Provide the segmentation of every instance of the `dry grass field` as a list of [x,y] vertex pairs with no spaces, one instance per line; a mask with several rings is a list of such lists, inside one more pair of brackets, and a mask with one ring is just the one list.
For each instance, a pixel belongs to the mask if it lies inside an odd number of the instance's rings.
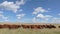
[[58,28],[46,29],[48,28],[44,29],[25,29],[21,28],[15,29],[7,29],[9,28],[4,29],[0,29],[0,34],[60,34],[60,28],[57,27],[60,25],[60,24],[53,24]]

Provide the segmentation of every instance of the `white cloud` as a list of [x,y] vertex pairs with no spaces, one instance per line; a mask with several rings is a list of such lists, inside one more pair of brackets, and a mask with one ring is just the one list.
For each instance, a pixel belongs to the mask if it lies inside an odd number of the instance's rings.
[[33,14],[37,14],[39,12],[34,11],[36,12],[33,12]]
[[48,10],[51,10],[49,7]]
[[14,2],[12,2],[4,1],[4,2],[0,4],[0,8],[1,7],[7,10],[11,10],[15,12],[18,10],[19,6],[18,7],[15,3],[14,5]]
[[35,7],[33,14],[38,14],[36,13],[42,12],[40,13],[48,12],[48,10],[44,9],[41,7],[37,7],[36,9]]
[[41,21],[40,22],[44,21],[48,22],[47,21],[53,17],[54,16],[48,15],[47,15],[42,14],[51,10],[50,8],[46,9],[45,9],[42,7],[38,7],[34,9],[33,14],[35,14],[36,20],[34,17],[34,20],[38,22],[41,18]]
[[[48,15],[41,14],[47,12],[52,9],[48,8],[47,10],[42,7],[37,7],[36,9],[35,7],[33,14],[37,15],[36,16],[35,15],[36,19],[34,17],[34,20],[38,22],[40,19],[42,19],[41,22],[43,20],[47,21],[53,17],[54,16]],[[41,18],[39,19],[37,18]]]
[[52,18],[52,23],[60,23],[60,18]]
[[0,17],[3,17],[3,13],[4,12],[0,11]]
[[47,15],[39,14],[35,17],[40,18],[47,20],[53,16],[49,15]]
[[1,15],[0,13],[0,17],[3,17],[2,13]]
[[19,5],[24,5],[25,3],[25,1],[23,0],[19,1],[16,1],[16,4]]
[[1,18],[5,21],[9,21],[7,16],[1,15],[0,18]]
[[4,11],[0,11],[0,14],[4,13],[2,12]]
[[5,1],[1,3],[0,4],[0,8],[3,8],[4,9],[13,11],[15,14],[21,6],[19,6],[25,4],[24,0],[20,0],[22,1],[16,1],[16,3],[12,2]]
[[3,16],[2,18],[4,19],[8,19],[8,17]]
[[35,16],[32,20],[34,23],[38,21],[37,20]]
[[18,14],[16,15],[18,19],[20,19],[26,15],[24,14]]
[[8,16],[4,16],[1,18],[5,20],[3,21],[9,21]]
[[0,11],[0,19],[1,17],[4,21],[8,21],[8,17],[3,15],[3,13],[4,12]]
[[60,13],[58,14],[59,16],[60,14]]
[[38,14],[37,17],[43,18],[46,17],[42,14]]
[[7,22],[10,20],[6,19],[4,20]]
[[24,10],[20,9],[19,12],[22,12]]
[[8,21],[8,16],[6,16],[2,15],[1,18],[5,20],[3,21]]

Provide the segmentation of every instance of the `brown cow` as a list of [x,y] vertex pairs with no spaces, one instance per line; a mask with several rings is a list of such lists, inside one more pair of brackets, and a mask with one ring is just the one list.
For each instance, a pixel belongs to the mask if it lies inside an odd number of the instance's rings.
[[[15,29],[22,27],[22,28],[26,28],[37,29],[50,28],[48,29],[55,28],[56,28],[56,26],[49,24],[51,25],[30,25],[26,24],[28,25],[24,24],[20,25],[12,24],[13,25],[5,24],[1,25],[0,23],[0,28],[4,28]],[[59,27],[60,27],[60,26],[59,25]]]
[[34,26],[38,29],[42,29],[42,25],[36,25]]
[[56,28],[56,26],[50,24],[51,28]]
[[45,25],[45,28],[50,28],[48,29],[55,28],[56,28],[56,26],[49,24],[51,25]]
[[18,25],[12,24],[14,25],[9,25],[9,27],[7,28],[12,29],[16,29],[22,26]]
[[30,25],[32,30],[33,29],[36,27],[34,25]]
[[23,25],[24,24],[20,25],[23,27],[21,28],[30,28],[30,25]]
[[4,27],[1,26],[4,26],[0,24],[0,29]]
[[31,29],[41,29],[40,25],[31,25]]
[[60,26],[57,27],[60,28]]
[[8,28],[9,26],[9,24],[3,24],[2,27],[4,28]]

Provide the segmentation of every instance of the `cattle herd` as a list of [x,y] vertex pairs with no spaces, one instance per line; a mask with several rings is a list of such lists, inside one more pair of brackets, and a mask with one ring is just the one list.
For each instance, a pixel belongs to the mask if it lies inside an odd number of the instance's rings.
[[[4,28],[13,29],[23,28],[27,29],[26,28],[30,29],[28,28],[33,29],[40,29],[47,28],[52,29],[50,28],[55,28],[57,27],[51,24],[47,25],[46,24],[44,25],[31,25],[33,24],[29,25],[23,24],[19,25],[13,24],[12,25],[8,24],[0,24],[0,29]],[[60,29],[60,26],[58,26],[59,27]]]

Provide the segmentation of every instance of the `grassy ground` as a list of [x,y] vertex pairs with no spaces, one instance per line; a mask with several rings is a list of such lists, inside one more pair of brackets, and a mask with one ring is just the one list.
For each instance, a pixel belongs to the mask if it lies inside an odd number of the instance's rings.
[[[56,29],[25,29],[21,28],[17,29],[9,29],[11,30],[7,29],[0,29],[0,34],[60,34],[60,28],[57,27]],[[57,24],[56,26],[58,26]]]

